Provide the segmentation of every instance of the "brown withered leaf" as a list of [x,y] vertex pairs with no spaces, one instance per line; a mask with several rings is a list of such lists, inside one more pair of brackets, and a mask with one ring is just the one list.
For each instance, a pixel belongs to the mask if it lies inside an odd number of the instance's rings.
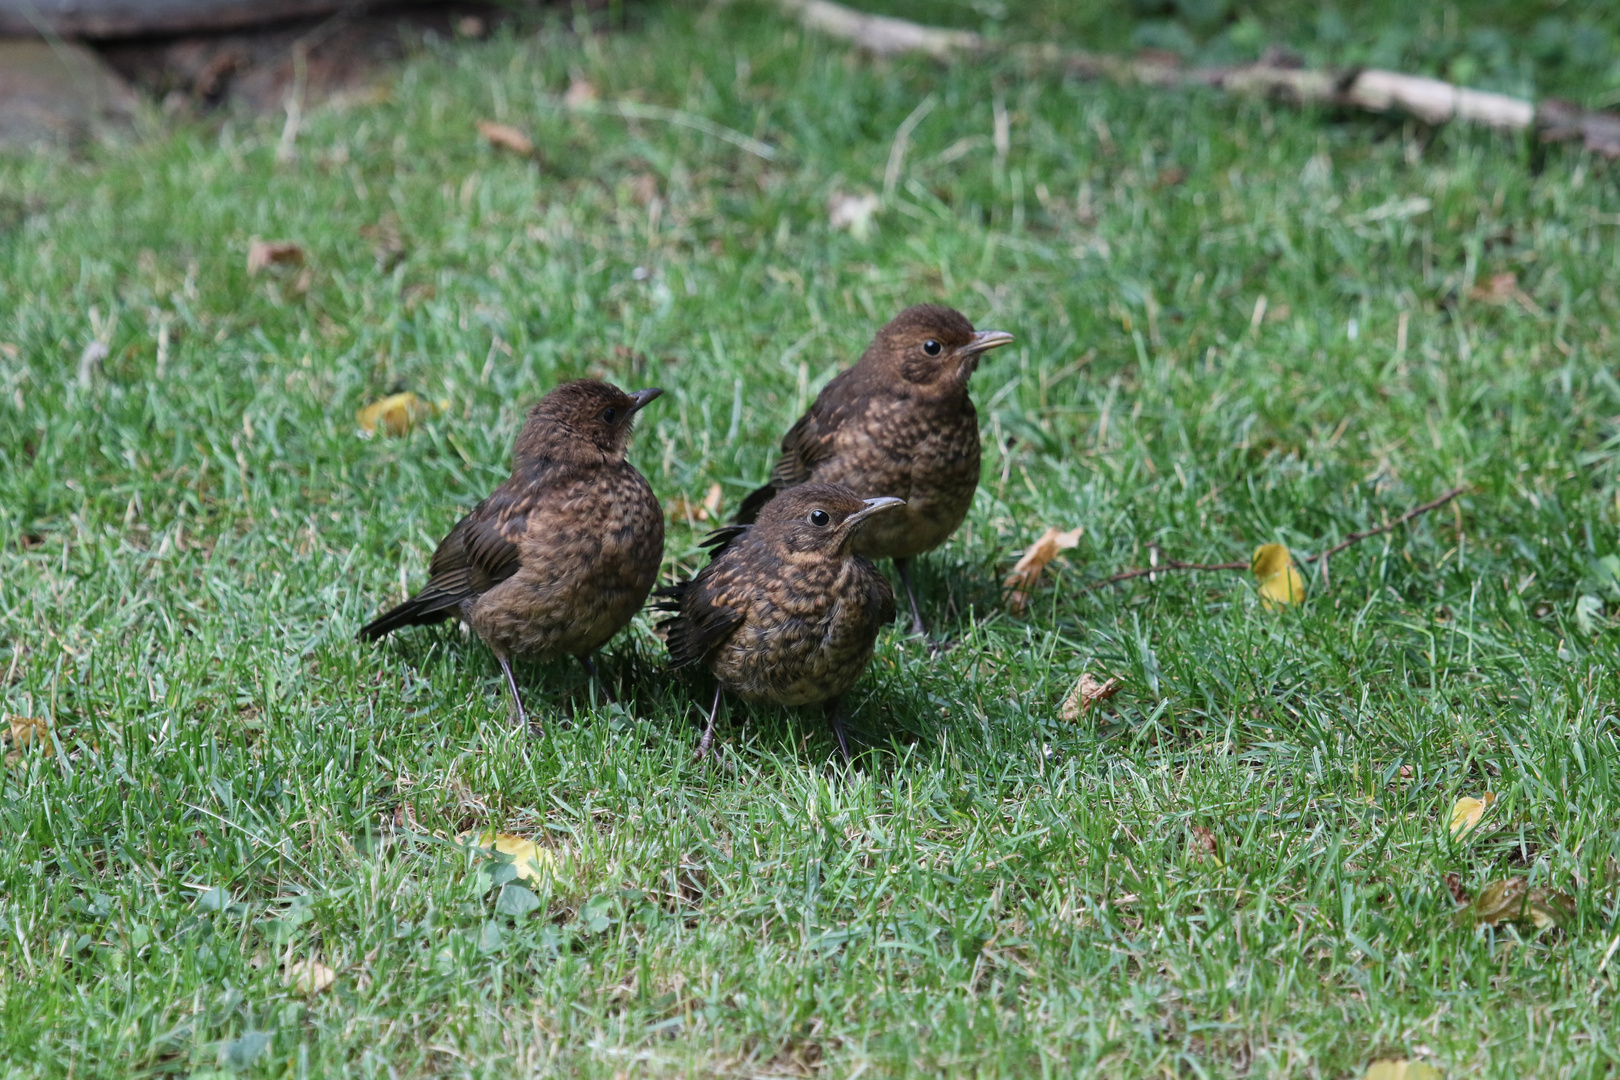
[[1475,300],[1490,303],[1505,304],[1516,298],[1518,291],[1517,275],[1512,272],[1500,272],[1491,275],[1486,284],[1476,284],[1470,291],[1470,297]]
[[656,175],[649,173],[638,173],[631,178],[629,186],[632,199],[639,205],[644,207],[650,205],[659,195],[659,181]]
[[384,215],[376,224],[361,226],[360,234],[372,241],[374,258],[378,270],[385,273],[391,271],[406,256],[407,248],[396,216],[390,213]]
[[252,276],[274,265],[292,265],[301,264],[304,259],[304,252],[300,245],[291,241],[268,241],[255,237],[250,238],[246,267],[248,274]]
[[692,526],[700,522],[719,521],[723,490],[718,481],[709,486],[701,503],[694,503],[683,495],[678,495],[669,502],[668,518],[673,521],[683,521]]
[[532,155],[534,151],[534,144],[528,136],[513,126],[489,120],[479,120],[476,125],[479,133],[485,140],[498,149],[504,149],[525,157]]
[[1004,588],[1008,590],[1006,602],[1008,610],[1014,614],[1021,614],[1027,609],[1029,596],[1045,567],[1063,550],[1076,547],[1083,532],[1083,525],[1061,532],[1055,528],[1050,528],[1023,553],[1004,582]]
[[15,715],[5,715],[4,720],[5,727],[0,732],[0,744],[5,748],[4,763],[8,767],[20,761],[29,747],[38,745],[42,756],[49,757],[54,755],[54,745],[49,736],[50,722],[44,718]]
[[1554,925],[1567,931],[1573,923],[1576,912],[1575,900],[1567,894],[1541,886],[1531,887],[1527,878],[1507,878],[1494,881],[1485,886],[1469,906],[1457,913],[1456,920],[1463,925],[1496,925],[1505,921],[1539,929]]
[[1469,903],[1470,898],[1462,883],[1461,876],[1455,872],[1449,872],[1444,875],[1443,880],[1455,903],[1460,905]]
[[565,92],[563,99],[565,105],[571,108],[575,108],[588,105],[595,102],[599,96],[596,87],[579,72],[571,73],[569,89]]
[[1116,695],[1123,683],[1120,677],[1112,676],[1101,682],[1087,672],[1082,674],[1076,684],[1060,707],[1060,717],[1067,721],[1078,721],[1093,706]]
[[1220,862],[1218,838],[1212,829],[1206,826],[1194,825],[1190,829],[1195,853],[1214,857],[1217,863]]
[[302,959],[289,964],[286,969],[284,982],[302,996],[313,996],[330,988],[336,980],[336,972],[318,961],[311,959]]

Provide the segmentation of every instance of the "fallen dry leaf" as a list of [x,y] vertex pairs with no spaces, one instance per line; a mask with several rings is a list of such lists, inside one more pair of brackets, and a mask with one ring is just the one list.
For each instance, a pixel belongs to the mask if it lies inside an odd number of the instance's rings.
[[336,972],[318,961],[310,959],[305,959],[294,962],[287,966],[285,973],[284,984],[292,987],[297,993],[307,996],[312,996],[330,988],[336,980]]
[[8,715],[3,718],[7,728],[0,739],[6,749],[3,762],[8,767],[21,760],[26,749],[33,745],[40,745],[42,757],[54,756],[54,745],[49,737],[50,722],[43,718]]
[[1492,274],[1485,285],[1476,284],[1470,291],[1469,295],[1473,299],[1489,303],[1505,304],[1514,299],[1518,293],[1517,275],[1511,271]]
[[829,222],[833,229],[846,230],[858,240],[864,240],[870,233],[872,218],[881,205],[879,197],[871,193],[858,195],[836,191],[828,201]]
[[476,126],[480,135],[495,148],[508,150],[525,157],[532,155],[534,148],[532,140],[518,129],[509,125],[489,120],[479,120]]
[[363,226],[359,230],[361,235],[373,241],[373,253],[377,269],[385,273],[392,270],[407,255],[407,248],[396,215],[386,213],[376,224]]
[[1470,898],[1466,890],[1463,886],[1461,876],[1454,872],[1449,872],[1444,875],[1443,880],[1455,903],[1460,905],[1469,903]]
[[[498,852],[511,857],[519,879],[537,882],[554,872],[557,860],[555,854],[549,849],[539,847],[532,841],[511,835],[495,833],[491,830],[477,835],[474,845],[488,851]],[[458,839],[471,840],[475,834],[469,832],[461,835]]]
[[630,192],[633,199],[637,204],[644,207],[650,205],[659,195],[659,185],[657,176],[650,173],[638,173],[630,179]]
[[292,241],[266,241],[256,237],[250,238],[246,269],[249,275],[255,275],[273,265],[300,264],[305,259],[302,247]]
[[1256,549],[1251,562],[1251,568],[1258,582],[1262,605],[1269,610],[1303,601],[1305,593],[1303,578],[1293,563],[1289,549],[1281,543],[1268,543]]
[[1044,569],[1061,551],[1076,547],[1084,531],[1081,525],[1063,532],[1050,528],[1024,552],[1004,582],[1004,588],[1008,589],[1007,602],[1008,611],[1019,615],[1027,608],[1029,595]]
[[1577,913],[1573,896],[1540,886],[1531,888],[1526,878],[1507,878],[1492,882],[1485,886],[1470,905],[1457,913],[1456,920],[1464,925],[1496,925],[1502,922],[1527,924],[1539,929],[1555,925],[1568,931]]
[[1496,800],[1494,793],[1486,792],[1481,798],[1463,797],[1456,801],[1451,814],[1449,826],[1451,835],[1455,839],[1472,830],[1478,825],[1485,813]]
[[380,427],[388,434],[398,436],[408,433],[415,424],[436,414],[448,405],[444,401],[436,405],[410,392],[405,392],[391,395],[358,410],[356,416],[358,426],[365,435],[375,435]]
[[1441,1080],[1443,1074],[1435,1066],[1422,1062],[1403,1059],[1383,1059],[1372,1063],[1366,1071],[1364,1080]]
[[573,73],[570,78],[570,84],[563,98],[564,104],[571,108],[575,108],[588,105],[596,101],[599,95],[595,86],[581,74]]
[[1191,829],[1193,844],[1196,852],[1200,853],[1200,857],[1206,854],[1214,858],[1217,863],[1221,863],[1218,848],[1218,839],[1213,830],[1205,826],[1193,825]]
[[1087,671],[1082,674],[1076,684],[1060,707],[1060,718],[1071,722],[1080,719],[1094,705],[1113,697],[1119,690],[1122,684],[1122,678],[1113,675],[1100,683]]
[[717,481],[709,487],[701,503],[695,504],[683,495],[678,495],[669,502],[668,518],[673,521],[685,521],[689,526],[701,522],[719,520],[723,493],[722,487]]

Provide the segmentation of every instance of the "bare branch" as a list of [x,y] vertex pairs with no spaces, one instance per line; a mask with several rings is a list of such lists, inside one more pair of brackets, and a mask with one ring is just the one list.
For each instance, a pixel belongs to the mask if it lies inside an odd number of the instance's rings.
[[1432,125],[1454,120],[1511,132],[1533,130],[1542,142],[1578,140],[1594,153],[1620,159],[1620,114],[1585,110],[1554,98],[1538,103],[1505,95],[1461,87],[1440,80],[1377,69],[1313,72],[1271,57],[1253,64],[1192,69],[1154,59],[1124,58],[1049,45],[996,45],[973,32],[930,27],[896,18],[867,14],[829,0],[779,0],[780,6],[811,28],[883,56],[919,51],[942,59],[997,51],[1038,64],[1059,66],[1072,75],[1164,87],[1195,85],[1212,87],[1234,94],[1280,98],[1300,105],[1317,104],[1377,112],[1402,111]]

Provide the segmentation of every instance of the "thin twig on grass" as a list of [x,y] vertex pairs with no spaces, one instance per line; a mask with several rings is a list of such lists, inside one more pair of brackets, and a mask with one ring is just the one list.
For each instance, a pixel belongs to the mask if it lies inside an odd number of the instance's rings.
[[[1391,521],[1379,526],[1353,533],[1331,547],[1298,561],[1304,564],[1322,562],[1323,583],[1327,583],[1327,561],[1334,555],[1363,540],[1392,531],[1408,521],[1449,503],[1467,490],[1467,485],[1462,485],[1451,489],[1435,499],[1410,509]],[[1122,571],[1080,589],[1082,593],[1141,577],[1171,571],[1247,571],[1252,567],[1249,561],[1218,563],[1202,563],[1168,560],[1145,567]]]
[[1339,71],[1307,70],[1274,53],[1253,64],[1197,68],[1146,58],[1126,58],[1051,45],[999,45],[974,32],[931,27],[892,17],[870,15],[828,0],[778,0],[781,7],[808,27],[880,55],[920,52],[946,60],[954,54],[1002,54],[1059,67],[1072,75],[1156,86],[1204,86],[1232,93],[1282,98],[1299,105],[1316,104],[1378,112],[1403,111],[1431,125],[1457,120],[1507,131],[1533,130],[1542,142],[1581,140],[1587,149],[1610,158],[1620,158],[1620,114],[1585,109],[1551,97],[1538,103],[1497,93],[1470,89],[1435,79],[1379,69],[1351,68]]

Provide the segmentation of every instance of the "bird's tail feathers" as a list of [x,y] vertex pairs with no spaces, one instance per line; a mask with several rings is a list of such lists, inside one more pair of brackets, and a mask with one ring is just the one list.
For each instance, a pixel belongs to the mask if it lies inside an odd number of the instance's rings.
[[381,615],[365,626],[356,634],[359,639],[367,641],[376,641],[396,630],[406,626],[435,624],[444,620],[455,613],[459,605],[458,599],[443,593],[423,591]]

